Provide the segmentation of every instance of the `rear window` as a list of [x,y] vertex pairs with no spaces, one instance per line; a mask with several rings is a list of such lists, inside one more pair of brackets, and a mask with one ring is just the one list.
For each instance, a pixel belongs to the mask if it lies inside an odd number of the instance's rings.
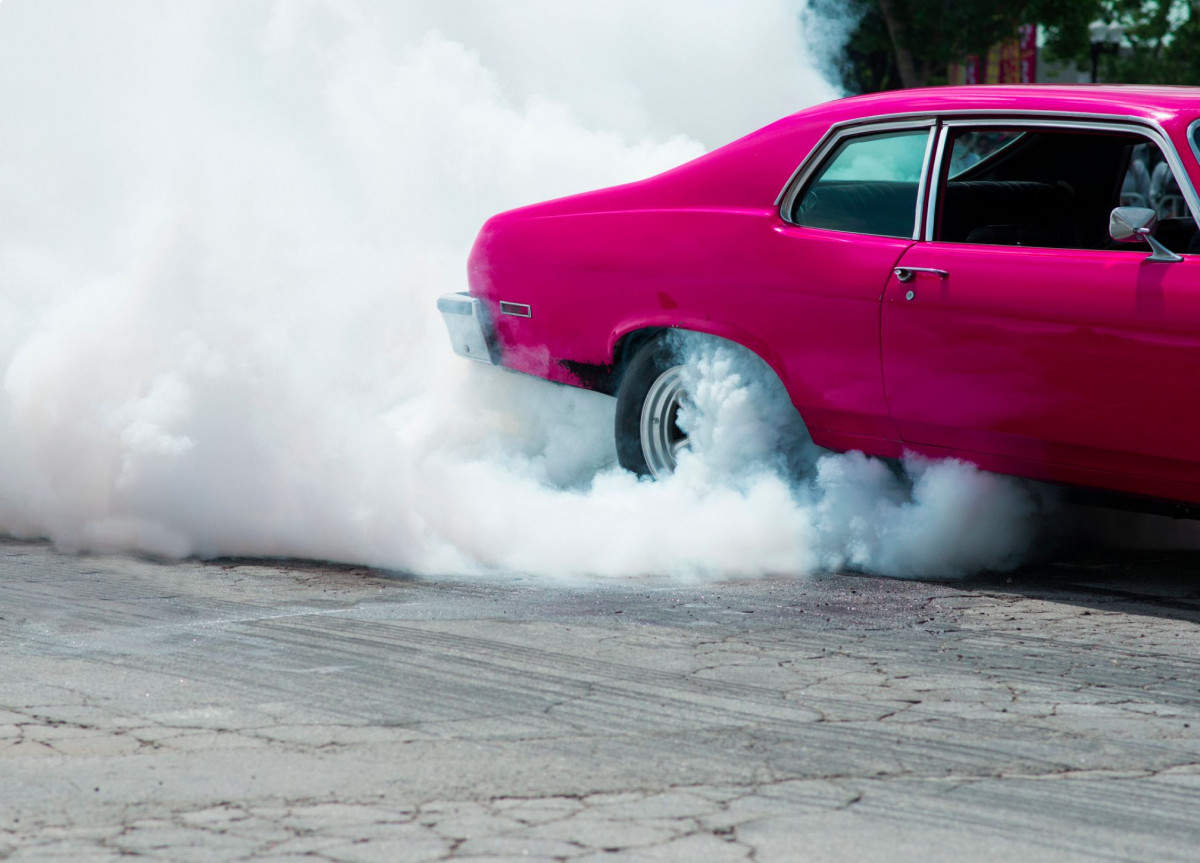
[[809,183],[793,209],[792,220],[799,225],[847,232],[904,238],[914,236],[919,181],[924,169],[929,130],[920,129],[880,133],[849,138],[841,143],[827,159]]

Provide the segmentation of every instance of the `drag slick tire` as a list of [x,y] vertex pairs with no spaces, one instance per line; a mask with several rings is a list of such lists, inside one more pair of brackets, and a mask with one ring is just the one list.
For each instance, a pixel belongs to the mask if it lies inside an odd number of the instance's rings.
[[674,473],[679,453],[689,446],[688,436],[677,425],[678,414],[687,397],[683,374],[684,366],[675,347],[665,339],[659,338],[643,346],[629,362],[617,393],[615,432],[618,461],[624,468],[640,475],[661,478]]

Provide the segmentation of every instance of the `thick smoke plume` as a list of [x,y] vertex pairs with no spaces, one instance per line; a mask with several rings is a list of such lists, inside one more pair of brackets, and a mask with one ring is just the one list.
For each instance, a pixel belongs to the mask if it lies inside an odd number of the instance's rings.
[[815,71],[800,24],[803,0],[603,0],[438,0],[105,0],[8,0],[0,5],[0,344],[0,532],[49,538],[66,549],[130,549],[164,556],[269,555],[352,561],[424,574],[492,571],[711,578],[849,567],[901,575],[944,575],[1015,565],[1029,538],[1038,500],[1019,485],[957,464],[909,463],[902,472],[858,455],[822,456],[786,425],[776,386],[729,347],[701,343],[689,353],[700,396],[688,419],[700,445],[669,482],[643,483],[614,466],[611,399],[475,366],[453,357],[433,304],[438,293],[463,289],[465,253],[484,218],[507,207],[653,174],[805,105],[837,96]]

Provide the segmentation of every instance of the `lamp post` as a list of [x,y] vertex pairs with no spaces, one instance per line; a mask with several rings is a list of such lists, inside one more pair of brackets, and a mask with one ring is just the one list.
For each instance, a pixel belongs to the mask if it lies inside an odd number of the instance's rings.
[[1091,83],[1098,83],[1098,72],[1099,58],[1102,54],[1115,55],[1119,52],[1120,45],[1124,37],[1124,28],[1118,24],[1108,24],[1097,20],[1088,26],[1091,49]]

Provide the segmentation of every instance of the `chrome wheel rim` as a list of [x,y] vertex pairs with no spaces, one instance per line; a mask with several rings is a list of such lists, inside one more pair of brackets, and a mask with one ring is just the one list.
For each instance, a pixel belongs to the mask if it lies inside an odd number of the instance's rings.
[[683,367],[679,366],[665,371],[651,384],[644,399],[640,425],[640,435],[643,453],[648,468],[656,479],[673,473],[677,463],[678,454],[689,445],[688,436],[677,426],[677,417],[686,395],[682,379]]

